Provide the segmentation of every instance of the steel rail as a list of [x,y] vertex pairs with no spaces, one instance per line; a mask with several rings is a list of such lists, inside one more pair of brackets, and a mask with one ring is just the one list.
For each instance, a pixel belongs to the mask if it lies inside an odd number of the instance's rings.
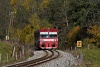
[[[51,51],[52,53],[53,54],[46,59],[33,64],[30,64],[24,67],[32,67],[43,63],[47,62],[51,60],[53,60],[59,57],[60,55],[60,53],[58,51]],[[57,54],[56,57],[54,52],[58,53]]]
[[[40,58],[28,61],[21,63],[10,65],[5,67],[32,67],[43,63],[54,59],[58,57],[59,57],[60,53],[58,51],[51,51],[50,50],[51,54],[47,51],[45,51],[46,53],[46,55]],[[58,53],[57,54],[56,57],[54,52]]]
[[[20,67],[26,64],[31,63],[31,61],[35,61],[35,62],[43,60],[43,58],[47,57],[48,56],[48,52],[47,51],[43,51],[45,52],[45,55],[42,57],[32,60],[19,63],[13,64],[6,66],[7,67]],[[5,67],[5,66],[4,65],[4,67]]]

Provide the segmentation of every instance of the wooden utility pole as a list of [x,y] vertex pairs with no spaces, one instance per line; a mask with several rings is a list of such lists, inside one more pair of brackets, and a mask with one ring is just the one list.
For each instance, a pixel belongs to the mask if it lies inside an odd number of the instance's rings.
[[68,23],[67,11],[66,13],[67,8],[66,4],[66,0],[64,0],[64,11],[65,17],[65,21],[68,27],[69,24]]
[[8,64],[8,60],[9,56],[8,58],[8,52],[7,55],[7,62]]
[[0,64],[1,62],[1,52],[0,54]]
[[10,18],[10,22],[8,27],[8,31],[7,35],[9,38],[10,34],[10,27],[13,26],[14,14],[17,12],[9,12],[9,14],[11,17]]
[[15,55],[15,50],[16,50],[14,45],[12,57],[13,59]]

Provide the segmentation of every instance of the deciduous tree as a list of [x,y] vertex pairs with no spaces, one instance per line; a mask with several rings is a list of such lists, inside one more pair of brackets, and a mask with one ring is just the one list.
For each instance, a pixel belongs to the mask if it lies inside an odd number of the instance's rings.
[[88,30],[88,34],[91,35],[93,36],[88,40],[90,44],[91,43],[92,43],[100,47],[100,25],[93,25],[95,26],[90,26]]
[[74,45],[76,42],[77,41],[76,36],[80,30],[80,26],[75,26],[77,27],[73,27],[69,32],[67,35],[67,44],[72,47],[75,47],[75,45]]

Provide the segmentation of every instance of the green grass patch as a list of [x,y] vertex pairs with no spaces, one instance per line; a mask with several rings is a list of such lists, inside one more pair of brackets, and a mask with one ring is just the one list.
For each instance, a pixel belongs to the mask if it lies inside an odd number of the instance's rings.
[[12,52],[13,47],[12,49],[13,45],[9,44],[11,43],[5,42],[0,42],[0,48],[1,60],[2,62],[6,62],[7,58],[7,53],[9,58],[10,59]]
[[[85,48],[79,48],[75,50],[71,51],[68,50],[67,52],[72,53],[74,57],[76,57],[82,53],[83,55],[83,62],[81,66],[84,67],[100,67],[100,49],[96,47],[93,47],[89,49]],[[90,66],[85,66],[88,65]]]
[[94,66],[99,67],[100,67],[100,49],[96,48],[90,49],[83,48],[85,49],[80,49],[80,50],[82,53],[84,57],[84,63],[86,63],[91,62],[92,66],[92,67],[96,67]]

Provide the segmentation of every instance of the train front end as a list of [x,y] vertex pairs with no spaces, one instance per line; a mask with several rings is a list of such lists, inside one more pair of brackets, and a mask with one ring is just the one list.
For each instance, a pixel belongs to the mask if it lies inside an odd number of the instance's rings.
[[53,28],[49,28],[51,29],[41,29],[40,32],[40,43],[39,47],[42,49],[49,49],[58,48],[58,30]]

